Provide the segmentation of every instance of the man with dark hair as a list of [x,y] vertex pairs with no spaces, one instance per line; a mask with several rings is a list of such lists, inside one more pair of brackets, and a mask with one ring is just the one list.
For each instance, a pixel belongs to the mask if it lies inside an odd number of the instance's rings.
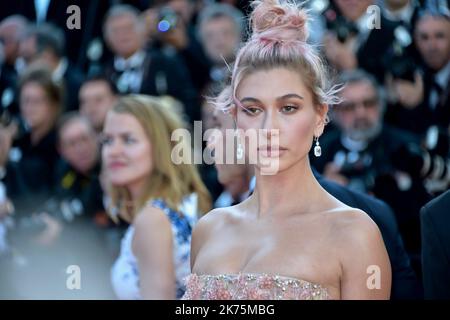
[[58,165],[56,176],[55,196],[61,201],[73,202],[74,201],[80,204],[80,213],[90,216],[105,215],[105,211],[103,207],[102,194],[99,179],[100,168],[99,159],[99,150],[96,133],[88,119],[75,112],[71,112],[64,115],[59,121],[57,127],[57,133],[58,137],[57,148],[63,160]]
[[27,32],[22,41],[20,47],[20,53],[26,64],[36,63],[44,64],[52,70],[52,74],[53,80],[62,82],[64,86],[65,98],[65,104],[64,111],[77,110],[78,106],[78,98],[77,94],[83,80],[83,75],[80,70],[71,65],[65,55],[65,42],[64,33],[56,27],[50,24],[45,24],[37,26],[31,27]]
[[421,70],[419,86],[411,82],[404,82],[395,86],[387,84],[389,92],[395,103],[389,109],[387,120],[397,126],[421,135],[425,137],[429,132],[430,128],[435,127],[448,135],[450,127],[450,110],[448,106],[450,102],[450,13],[446,7],[435,6],[431,5],[419,12],[414,29],[414,38],[415,46],[418,52],[419,66]]
[[87,78],[82,85],[79,92],[80,108],[80,113],[86,117],[91,123],[97,133],[102,131],[104,122],[107,113],[112,107],[116,101],[118,93],[118,91],[114,83],[104,75],[96,74],[98,75],[93,75]]

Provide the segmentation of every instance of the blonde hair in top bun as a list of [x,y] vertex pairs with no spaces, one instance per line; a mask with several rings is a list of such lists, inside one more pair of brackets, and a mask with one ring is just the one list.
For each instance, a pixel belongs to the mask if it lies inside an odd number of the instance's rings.
[[284,67],[288,69],[297,71],[312,94],[314,106],[319,109],[322,104],[330,105],[339,103],[338,93],[339,87],[330,85],[329,81],[328,68],[314,47],[307,42],[309,32],[307,23],[309,18],[307,11],[294,1],[270,0],[258,0],[251,3],[253,10],[250,17],[251,33],[249,39],[239,50],[232,70],[230,86],[224,89],[220,95],[211,102],[220,109],[226,111],[240,104],[235,95],[237,87],[242,79],[250,73],[260,70],[266,70],[278,67]]

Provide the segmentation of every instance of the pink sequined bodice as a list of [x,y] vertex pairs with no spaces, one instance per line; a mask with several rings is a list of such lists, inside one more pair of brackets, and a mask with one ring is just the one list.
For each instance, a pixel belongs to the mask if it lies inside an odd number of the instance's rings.
[[182,299],[187,300],[320,300],[331,299],[326,288],[306,281],[293,278],[273,275],[240,273],[241,274],[203,275],[191,274],[186,279],[186,291]]

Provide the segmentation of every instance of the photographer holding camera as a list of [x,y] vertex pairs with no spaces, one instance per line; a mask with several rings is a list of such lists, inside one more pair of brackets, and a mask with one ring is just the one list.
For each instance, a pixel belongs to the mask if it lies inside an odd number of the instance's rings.
[[323,26],[327,29],[323,39],[324,46],[323,50],[326,57],[333,67],[340,71],[351,70],[360,68],[374,75],[379,82],[382,82],[384,75],[381,58],[386,54],[394,39],[394,32],[395,24],[386,19],[381,12],[375,10],[370,10],[370,6],[375,4],[375,0],[346,1],[348,0],[332,0],[330,4],[323,12],[321,17]]
[[450,111],[448,107],[450,100],[450,13],[445,6],[430,6],[420,12],[415,28],[414,37],[415,45],[420,55],[420,62],[419,66],[420,74],[415,76],[415,80],[394,80],[389,77],[386,86],[391,99],[386,120],[394,125],[418,134],[424,137],[429,134],[430,128],[435,126],[450,135]]
[[322,148],[327,151],[320,157],[313,159],[315,165],[318,170],[324,173],[325,177],[348,186],[353,189],[364,192],[371,192],[377,177],[380,173],[390,172],[393,168],[391,156],[399,147],[407,143],[418,143],[417,139],[406,132],[384,125],[382,119],[385,108],[382,91],[373,76],[361,70],[343,72],[338,81],[346,85],[341,92],[342,102],[333,109],[332,116],[337,129],[327,132],[321,142]]
[[156,1],[151,8],[143,12],[144,19],[146,27],[146,39],[153,46],[174,51],[176,55],[180,57],[188,69],[193,85],[198,92],[202,92],[209,81],[209,72],[211,67],[211,63],[204,51],[201,42],[197,36],[197,32],[194,21],[196,17],[197,5],[195,0],[171,0],[169,1]]
[[118,4],[111,7],[106,14],[103,29],[105,41],[113,53],[114,57],[105,67],[105,73],[114,83],[121,94],[139,93],[157,96],[170,95],[183,103],[186,113],[191,121],[200,119],[200,110],[198,102],[197,92],[192,84],[190,76],[185,64],[176,55],[172,55],[152,45],[147,45],[145,36],[146,26],[140,12],[135,8],[129,5]]

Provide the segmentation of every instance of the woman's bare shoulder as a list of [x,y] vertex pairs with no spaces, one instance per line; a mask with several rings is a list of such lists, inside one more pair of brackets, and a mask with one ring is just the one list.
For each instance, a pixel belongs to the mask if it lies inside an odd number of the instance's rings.
[[216,235],[221,234],[224,229],[228,226],[233,224],[237,218],[235,213],[232,208],[218,208],[212,210],[200,218],[193,230],[192,234],[191,247],[191,267],[193,266],[197,255],[201,248],[207,243]]
[[139,211],[133,220],[134,234],[132,245],[133,251],[136,255],[143,250],[147,251],[154,246],[160,246],[161,243],[169,241],[172,235],[171,224],[169,219],[162,209],[149,206],[146,206]]
[[336,243],[346,248],[372,244],[376,244],[382,240],[381,234],[379,229],[375,222],[369,217],[367,213],[359,209],[349,207],[345,207],[334,213],[333,220],[333,237]]
[[223,208],[217,208],[210,211],[202,217],[200,218],[195,227],[196,233],[198,233],[201,231],[213,231],[231,224],[236,223],[239,219],[239,214],[235,208],[229,207]]

